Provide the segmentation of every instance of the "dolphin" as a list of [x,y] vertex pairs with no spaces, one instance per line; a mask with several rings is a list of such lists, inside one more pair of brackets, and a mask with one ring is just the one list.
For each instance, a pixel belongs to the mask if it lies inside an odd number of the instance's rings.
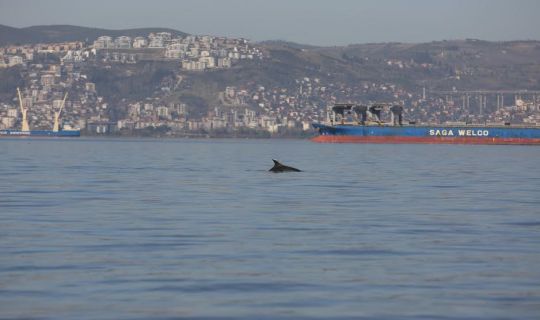
[[272,159],[274,163],[274,165],[269,171],[278,173],[279,172],[302,172],[299,169],[281,164],[280,162],[274,159]]

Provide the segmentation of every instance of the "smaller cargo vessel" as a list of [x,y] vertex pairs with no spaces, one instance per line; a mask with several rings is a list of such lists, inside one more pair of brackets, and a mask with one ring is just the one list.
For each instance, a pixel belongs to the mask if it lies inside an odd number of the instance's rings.
[[[500,125],[476,124],[419,125],[412,121],[404,125],[402,117],[403,107],[398,105],[391,106],[384,104],[374,104],[370,106],[351,104],[336,104],[332,109],[332,115],[327,123],[313,123],[313,127],[318,130],[319,135],[311,139],[315,142],[332,143],[401,143],[450,144],[507,144],[530,145],[540,145],[540,127],[526,126],[519,126],[507,124]],[[381,114],[384,109],[390,111],[392,117],[390,123],[382,123]],[[368,122],[368,113],[375,120]]]
[[43,137],[80,137],[80,130],[76,129],[65,129],[57,131],[47,130],[31,130],[27,131],[6,129],[8,130],[0,130],[0,136],[9,136],[16,137],[29,136],[36,137],[34,136]]
[[64,106],[67,97],[67,93],[65,94],[63,99],[59,110],[54,112],[54,121],[52,130],[30,130],[27,118],[28,109],[23,107],[21,94],[19,88],[17,88],[20,110],[22,117],[21,126],[21,130],[12,129],[0,130],[0,136],[4,136],[21,137],[25,136],[48,137],[80,137],[80,129],[74,129],[70,127],[64,126],[60,127],[60,116]]

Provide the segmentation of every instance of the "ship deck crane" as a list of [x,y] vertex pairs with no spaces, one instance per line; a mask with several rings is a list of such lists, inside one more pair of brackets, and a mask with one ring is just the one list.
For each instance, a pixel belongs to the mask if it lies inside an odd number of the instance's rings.
[[22,124],[21,131],[30,131],[28,122],[27,117],[27,113],[28,109],[23,108],[22,99],[22,97],[19,89],[17,86],[17,91],[19,100],[19,104],[22,116]]
[[68,93],[66,93],[62,101],[59,111],[55,112],[54,113],[54,117],[53,132],[58,132],[59,130],[59,119],[65,103]]

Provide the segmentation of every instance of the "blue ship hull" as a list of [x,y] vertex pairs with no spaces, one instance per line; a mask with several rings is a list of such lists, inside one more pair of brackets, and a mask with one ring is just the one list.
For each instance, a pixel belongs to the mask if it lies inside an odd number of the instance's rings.
[[67,130],[63,131],[41,130],[32,130],[28,131],[12,130],[0,130],[0,136],[21,137],[25,136],[38,137],[80,137],[80,130]]
[[484,126],[421,126],[407,125],[403,126],[351,125],[326,125],[316,123],[312,125],[318,130],[320,135],[312,139],[314,142],[353,143],[406,143],[461,144],[540,144],[540,127],[520,127],[502,126],[498,127]]

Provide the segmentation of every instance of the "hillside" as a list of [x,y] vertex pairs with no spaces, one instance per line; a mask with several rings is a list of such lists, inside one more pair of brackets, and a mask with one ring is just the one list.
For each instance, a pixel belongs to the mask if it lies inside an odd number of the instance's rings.
[[416,44],[395,43],[350,45],[345,47],[332,47],[315,49],[318,53],[349,62],[355,73],[392,81],[398,81],[404,84],[417,84],[421,81],[428,83],[430,88],[448,90],[454,87],[462,90],[467,89],[521,89],[538,90],[540,86],[540,41],[530,41],[491,42],[471,39],[465,40],[441,41]]
[[[265,43],[262,47],[268,55],[264,60],[244,61],[230,68],[205,72],[182,71],[175,62],[150,62],[133,65],[89,65],[87,72],[101,94],[111,101],[157,96],[167,102],[185,102],[193,115],[202,116],[214,106],[222,104],[218,96],[229,86],[248,91],[248,96],[258,95],[258,87],[265,87],[268,94],[276,90],[293,97],[298,103],[325,106],[335,101],[393,101],[395,94],[381,88],[387,86],[398,86],[404,92],[418,95],[424,86],[428,90],[538,90],[540,86],[540,42],[508,42],[500,43],[469,41],[450,41],[421,44],[371,44],[326,48],[301,48],[280,42]],[[299,82],[306,78],[317,79],[318,84],[313,87],[325,87],[325,92],[311,92],[307,97]],[[183,79],[180,86],[167,85],[180,75]],[[164,95],[159,89],[165,86],[171,88],[170,93]],[[258,102],[247,100],[246,104],[256,109]],[[366,85],[377,87],[372,89],[364,89]]]
[[237,83],[248,80],[270,86],[278,85],[287,86],[300,77],[310,77],[319,78],[327,82],[342,82],[352,85],[363,81],[385,83],[394,83],[412,90],[425,86],[433,90],[474,90],[479,89],[492,90],[515,89],[540,90],[540,41],[491,42],[472,40],[456,40],[416,44],[389,43],[385,44],[363,44],[340,47],[303,47],[282,42],[267,42],[262,45],[269,55],[269,59],[264,62],[245,63],[239,69],[199,75],[207,81],[214,81],[220,83]]
[[[243,121],[248,127],[263,123],[269,128],[278,124],[298,128],[302,122],[325,119],[326,107],[338,102],[369,103],[375,101],[405,104],[409,118],[424,122],[447,121],[536,121],[532,116],[540,88],[540,41],[489,42],[471,39],[420,43],[373,43],[334,47],[319,47],[281,41],[269,41],[254,43],[239,39],[205,36],[174,39],[181,49],[163,44],[157,48],[111,48],[94,50],[91,43],[94,38],[101,35],[147,36],[149,32],[168,31],[176,35],[185,35],[175,30],[153,29],[109,30],[67,26],[21,28],[0,27],[3,34],[2,41],[45,42],[88,39],[83,48],[72,52],[51,52],[35,51],[27,58],[26,48],[5,49],[3,66],[0,70],[0,103],[11,104],[17,87],[24,88],[27,93],[34,92],[39,105],[44,108],[68,86],[79,111],[72,120],[89,119],[125,120],[140,127],[156,122],[176,126],[166,121],[186,119],[194,120],[219,118],[211,126],[231,127],[230,114]],[[501,97],[493,90],[518,91],[521,105],[532,103],[532,107],[505,113],[498,112]],[[504,107],[516,103],[519,97],[506,94]],[[472,90],[490,90],[484,96],[463,92]],[[54,85],[45,85],[54,69]],[[170,50],[180,50],[181,54],[174,56],[166,54]],[[20,55],[28,59],[25,63],[11,63],[20,61]],[[213,65],[207,65],[210,54]],[[200,125],[193,124],[191,128],[200,129]],[[228,65],[219,64],[228,59]]]
[[152,32],[169,32],[175,36],[184,36],[187,34],[177,30],[165,28],[143,28],[116,30],[94,28],[66,25],[33,26],[22,28],[16,28],[3,25],[0,25],[0,46],[11,44],[22,44],[45,43],[73,41],[87,41],[92,42],[100,36],[105,35],[116,37],[123,35],[133,37],[141,35],[146,35]]

